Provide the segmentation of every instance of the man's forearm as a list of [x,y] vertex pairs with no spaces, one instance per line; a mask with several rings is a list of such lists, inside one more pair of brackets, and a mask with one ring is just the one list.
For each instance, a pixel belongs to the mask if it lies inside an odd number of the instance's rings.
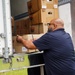
[[36,49],[36,47],[33,43],[33,42],[29,40],[21,39],[22,44],[27,48],[30,49]]

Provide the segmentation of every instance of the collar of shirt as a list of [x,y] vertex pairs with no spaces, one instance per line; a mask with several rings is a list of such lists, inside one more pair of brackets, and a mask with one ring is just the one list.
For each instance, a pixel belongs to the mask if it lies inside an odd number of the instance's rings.
[[53,31],[59,31],[60,30],[64,31],[64,28],[60,28],[56,30]]

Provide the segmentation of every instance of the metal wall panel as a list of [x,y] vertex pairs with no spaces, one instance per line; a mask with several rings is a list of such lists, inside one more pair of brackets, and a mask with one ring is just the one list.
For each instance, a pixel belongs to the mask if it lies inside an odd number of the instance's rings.
[[0,21],[0,57],[5,56],[3,57],[7,58],[10,56],[8,55],[12,55],[12,42],[11,29],[11,22],[10,9],[10,0],[0,0],[0,18],[1,16]]

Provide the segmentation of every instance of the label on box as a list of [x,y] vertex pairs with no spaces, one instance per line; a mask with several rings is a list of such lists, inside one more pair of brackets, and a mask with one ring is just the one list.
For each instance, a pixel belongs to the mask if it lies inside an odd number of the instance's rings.
[[43,5],[42,8],[47,8],[47,6],[45,5]]
[[26,47],[22,47],[22,51],[25,52],[27,51],[27,48]]
[[58,5],[56,4],[54,4],[54,8],[58,8]]

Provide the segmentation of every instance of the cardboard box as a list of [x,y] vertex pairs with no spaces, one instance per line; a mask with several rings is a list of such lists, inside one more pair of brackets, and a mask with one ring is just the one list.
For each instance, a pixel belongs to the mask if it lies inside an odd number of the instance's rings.
[[58,8],[58,0],[46,0],[46,8],[49,9],[53,9]]
[[[44,31],[44,25],[46,29],[47,24],[46,26],[44,23],[43,23],[35,25],[31,24],[30,20],[31,21],[28,17],[27,19],[23,20],[20,20],[15,22],[16,28],[16,35],[20,35],[29,34],[39,34],[47,32],[48,31]],[[24,23],[22,22],[25,21]],[[35,19],[35,21],[36,21],[36,20]],[[47,29],[48,29],[48,28],[47,27]]]
[[54,5],[58,5],[58,0],[32,0],[28,2],[27,1],[28,9],[29,14],[32,14],[43,8],[46,9],[51,9],[55,8]]
[[[17,42],[16,40],[16,36],[13,36],[13,48],[14,52],[19,53],[21,53],[30,52],[28,53],[38,51],[38,49],[34,50],[36,49],[31,49],[33,50],[25,48],[22,44]],[[29,35],[23,35],[22,37],[26,40],[28,40],[33,39],[31,34],[27,34]],[[44,34],[37,34],[39,35],[35,34],[33,36],[34,38],[38,38],[42,36]]]
[[56,9],[47,9],[46,12],[46,23],[50,23],[50,21],[54,18],[59,18],[59,15],[58,8],[54,8]]
[[37,12],[31,15],[29,15],[31,16],[29,17],[33,19],[31,21],[33,25],[44,23],[50,23],[50,21],[54,18],[58,18],[59,17],[58,14],[58,9],[42,9]]
[[41,24],[39,25],[32,25],[32,28],[34,28],[34,32],[31,34],[39,34],[46,33],[48,30],[48,25],[46,24]]
[[54,2],[54,4],[58,4],[58,0],[54,0],[53,4]]
[[20,35],[26,34],[30,33],[30,22],[28,17],[27,19],[23,19],[21,20],[15,21],[16,29],[15,33],[16,31],[16,36],[17,34]]
[[[37,12],[29,16],[30,17],[32,24],[33,25],[40,24],[47,21],[45,21],[46,16],[45,18],[46,13],[45,10],[44,12],[42,8],[41,10],[40,10]],[[44,16],[43,17],[43,15],[44,15]],[[31,19],[31,18],[32,18],[33,19]]]
[[39,25],[33,25],[32,24],[31,29],[34,31],[30,33],[32,34],[38,34],[43,33],[43,25],[41,24]]
[[42,0],[32,0],[28,2],[27,1],[28,9],[29,14],[35,13],[35,12],[39,10],[43,7],[44,8],[46,8],[46,1]]

